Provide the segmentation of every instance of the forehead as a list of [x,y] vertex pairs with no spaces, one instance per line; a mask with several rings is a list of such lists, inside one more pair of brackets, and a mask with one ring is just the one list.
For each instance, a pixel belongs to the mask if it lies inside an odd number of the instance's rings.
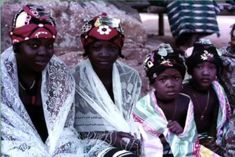
[[50,38],[46,39],[48,38],[36,38],[34,39],[25,40],[25,41],[19,43],[20,45],[31,44],[32,43],[45,44],[45,45],[48,44],[54,43],[54,39]]
[[198,63],[197,66],[215,66],[215,63],[208,61],[205,61]]
[[179,71],[177,69],[173,68],[169,68],[165,69],[160,75],[159,73],[159,77],[164,76],[168,76],[177,75],[181,75]]
[[96,45],[110,46],[112,46],[117,47],[118,50],[118,47],[113,43],[111,41],[99,40],[98,40],[92,43],[87,47],[90,47]]

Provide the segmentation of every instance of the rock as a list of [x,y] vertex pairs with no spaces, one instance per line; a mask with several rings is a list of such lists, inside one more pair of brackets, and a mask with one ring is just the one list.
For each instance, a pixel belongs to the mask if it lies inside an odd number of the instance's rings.
[[[45,0],[39,1],[33,0],[29,3],[32,3],[42,5],[50,10],[55,20],[57,27],[58,35],[55,44],[56,55],[60,58],[70,67],[72,67],[79,63],[82,58],[82,54],[83,48],[80,39],[80,29],[83,24],[85,20],[88,20],[97,15],[102,14],[100,13],[105,12],[109,15],[121,19],[123,28],[125,32],[125,43],[123,49],[123,53],[125,57],[123,61],[130,65],[134,68],[139,69],[143,72],[143,68],[139,68],[143,61],[143,57],[150,51],[148,47],[146,47],[147,35],[143,27],[139,17],[138,12],[135,12],[132,8],[132,13],[120,9],[120,4],[119,7],[109,2],[101,1],[85,1],[81,2],[77,1],[68,1],[52,0],[48,2]],[[16,3],[12,0],[4,3],[1,7],[2,11],[1,26],[1,45],[3,50],[11,45],[11,41],[9,37],[9,32],[11,27],[13,16],[22,6],[28,2],[27,0],[23,0]]]

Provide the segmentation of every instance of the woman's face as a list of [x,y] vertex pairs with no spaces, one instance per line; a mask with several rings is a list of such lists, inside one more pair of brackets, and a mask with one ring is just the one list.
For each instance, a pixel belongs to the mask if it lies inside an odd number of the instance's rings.
[[88,59],[89,58],[94,68],[103,69],[103,70],[107,69],[111,69],[113,65],[113,64],[117,59],[119,56],[119,47],[118,47],[114,44],[108,41],[97,41],[93,43],[87,48]]
[[198,88],[204,90],[208,89],[211,84],[216,78],[217,71],[216,66],[214,63],[207,62],[203,62],[201,63],[196,65],[193,69],[192,75],[192,79],[196,82]]
[[182,77],[179,71],[175,69],[171,68],[168,68],[159,75],[157,77],[154,82],[153,86],[155,89],[156,94],[158,99],[164,100],[166,101],[175,99],[181,90],[182,88]]
[[52,39],[32,39],[19,43],[18,49],[16,55],[16,57],[18,65],[22,67],[21,69],[22,69],[34,72],[41,72],[46,66],[50,60],[54,53],[54,45],[53,47],[54,40]]

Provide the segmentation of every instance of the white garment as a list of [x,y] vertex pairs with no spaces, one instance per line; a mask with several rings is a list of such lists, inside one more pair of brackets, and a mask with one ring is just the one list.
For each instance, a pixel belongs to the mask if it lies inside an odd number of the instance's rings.
[[[74,98],[75,88],[75,83],[73,77],[68,72],[65,65],[57,58],[53,56],[47,66],[42,73],[42,81],[41,92],[43,109],[48,133],[48,137],[45,143],[43,143],[28,114],[18,94],[19,93],[18,84],[17,66],[15,56],[11,46],[1,54],[1,106],[1,154],[13,157],[55,157],[59,156],[64,157],[71,157],[75,156],[77,157],[90,156],[91,153],[100,151],[99,150],[108,147],[105,145],[99,145],[104,143],[103,142],[95,141],[79,140],[76,132],[73,127],[74,121],[74,109],[72,106]],[[89,147],[90,150],[90,155],[87,151]],[[85,151],[84,145],[88,146]]]
[[76,67],[74,73],[76,84],[75,101],[76,107],[76,111],[75,128],[80,132],[105,131],[120,131],[132,133],[130,132],[136,132],[136,131],[131,114],[133,105],[135,104],[139,97],[141,86],[141,82],[140,78],[138,74],[135,70],[119,61],[116,61],[113,66],[112,83],[113,86],[114,102],[112,100],[103,84],[93,69],[89,59],[85,60]]

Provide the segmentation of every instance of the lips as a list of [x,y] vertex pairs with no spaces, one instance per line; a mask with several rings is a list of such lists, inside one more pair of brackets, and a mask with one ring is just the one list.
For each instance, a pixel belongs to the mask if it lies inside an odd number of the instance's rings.
[[210,83],[212,81],[208,78],[203,78],[199,80],[203,83]]
[[176,91],[167,91],[166,94],[172,96],[172,95],[176,95]]

